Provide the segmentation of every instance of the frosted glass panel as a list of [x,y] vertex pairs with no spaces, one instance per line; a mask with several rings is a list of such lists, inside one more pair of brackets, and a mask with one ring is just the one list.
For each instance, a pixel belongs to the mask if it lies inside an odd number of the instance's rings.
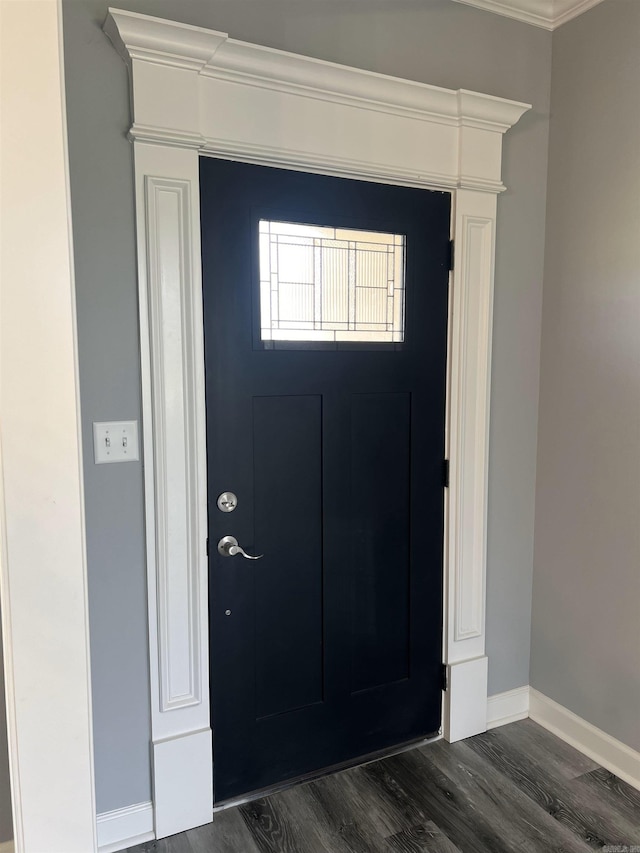
[[264,220],[260,220],[259,227],[261,339],[265,341],[364,342],[402,342],[404,338],[404,298],[405,236],[396,234]]

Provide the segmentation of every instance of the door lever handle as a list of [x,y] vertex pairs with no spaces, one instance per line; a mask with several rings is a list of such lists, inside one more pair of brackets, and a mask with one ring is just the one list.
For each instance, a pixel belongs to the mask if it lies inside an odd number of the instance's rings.
[[232,557],[240,554],[245,558],[251,560],[256,560],[262,558],[263,555],[254,556],[247,554],[244,550],[238,543],[237,539],[232,536],[228,535],[221,538],[218,543],[217,549],[221,556]]

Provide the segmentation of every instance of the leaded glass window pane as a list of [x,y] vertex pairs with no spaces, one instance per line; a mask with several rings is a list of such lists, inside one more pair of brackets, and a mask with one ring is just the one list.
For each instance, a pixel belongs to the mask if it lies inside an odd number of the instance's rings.
[[364,342],[404,342],[405,267],[405,236],[397,234],[265,220],[259,220],[259,230],[261,339],[265,341]]

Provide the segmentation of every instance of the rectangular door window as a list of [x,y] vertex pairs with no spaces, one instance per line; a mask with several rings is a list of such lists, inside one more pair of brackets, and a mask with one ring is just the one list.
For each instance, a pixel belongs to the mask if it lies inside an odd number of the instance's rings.
[[259,220],[260,297],[261,341],[357,342],[398,343],[404,342],[405,268],[405,235],[268,220]]

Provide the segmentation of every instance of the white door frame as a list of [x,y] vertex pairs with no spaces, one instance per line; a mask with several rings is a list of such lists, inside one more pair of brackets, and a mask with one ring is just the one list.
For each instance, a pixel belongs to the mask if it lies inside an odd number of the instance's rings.
[[452,191],[456,264],[452,279],[448,371],[447,441],[450,471],[445,530],[444,658],[450,675],[444,705],[443,734],[451,742],[486,730],[485,581],[488,436],[496,203],[501,190],[502,136],[530,106],[464,90],[453,91],[351,68],[230,39],[226,34],[128,12],[111,10],[103,27],[130,69],[135,167],[143,406],[155,830],[158,838],[212,820],[212,780],[208,669],[207,555],[207,504],[198,160],[201,154],[327,174]]

